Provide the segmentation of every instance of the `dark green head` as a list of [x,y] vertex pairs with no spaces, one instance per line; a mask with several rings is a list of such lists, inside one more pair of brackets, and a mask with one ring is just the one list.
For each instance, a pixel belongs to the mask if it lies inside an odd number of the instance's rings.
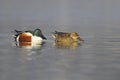
[[41,30],[37,28],[37,30],[36,28],[33,32],[33,36],[37,36],[43,38],[43,39],[47,39],[48,38],[44,37]]

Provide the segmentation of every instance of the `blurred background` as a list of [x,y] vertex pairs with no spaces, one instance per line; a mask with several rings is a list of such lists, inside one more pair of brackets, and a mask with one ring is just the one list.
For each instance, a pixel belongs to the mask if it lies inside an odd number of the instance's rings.
[[[0,0],[0,80],[120,80],[120,23],[120,0]],[[13,29],[22,30],[33,30],[37,28],[40,28],[47,39],[44,45],[40,45],[36,47],[30,47],[32,46],[26,48],[21,46],[16,46],[12,34]],[[85,41],[84,43],[80,45],[70,46],[70,49],[66,48],[61,48],[54,46],[54,41],[50,33],[56,30],[59,31],[71,32],[74,31],[79,33],[80,35]]]
[[[44,29],[45,32],[52,31],[55,29],[65,30],[65,31],[71,28],[74,30],[76,27],[78,31],[78,28],[82,27],[82,29],[86,29],[86,32],[91,29],[89,28],[94,26],[98,28],[101,27],[108,28],[113,27],[113,26],[118,28],[120,20],[120,15],[119,17],[120,11],[119,5],[120,1],[118,0],[33,0],[1,0],[0,3],[0,32],[7,32],[16,28],[18,29],[22,29],[22,30],[35,27],[39,27],[43,29]],[[81,28],[80,30],[82,31]],[[59,28],[56,28],[57,27]]]

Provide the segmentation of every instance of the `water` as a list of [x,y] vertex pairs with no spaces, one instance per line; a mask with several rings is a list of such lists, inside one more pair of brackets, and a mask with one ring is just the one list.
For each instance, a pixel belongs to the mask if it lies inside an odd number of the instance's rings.
[[[33,0],[1,0],[0,3],[0,80],[120,80],[120,22],[120,16],[119,18],[120,10],[120,0]],[[13,29],[24,30],[31,30],[39,28],[43,31],[43,33],[47,38],[44,45],[41,46],[25,47],[16,46],[12,34]],[[75,31],[79,33],[81,37],[86,41],[79,46],[73,46],[66,48],[54,46],[54,41],[51,36],[51,32],[55,31],[55,30],[67,32],[71,32]]]
[[78,46],[74,48],[58,48],[53,45],[54,41],[52,37],[46,34],[47,39],[48,38],[43,46],[35,47],[31,48],[19,47],[15,45],[14,40],[12,36],[12,33],[1,33],[0,36],[0,80],[119,80],[120,78],[119,76],[120,72],[119,73],[120,67],[120,48],[119,50],[120,44],[120,36],[117,34],[120,34],[119,30],[119,27],[113,27],[105,29],[106,28],[100,27],[102,28],[93,28],[92,27],[93,31],[88,31],[89,35],[87,34],[82,34],[83,33],[87,33],[84,31],[88,29],[80,28],[83,30],[80,32],[83,39],[84,37],[85,42]]

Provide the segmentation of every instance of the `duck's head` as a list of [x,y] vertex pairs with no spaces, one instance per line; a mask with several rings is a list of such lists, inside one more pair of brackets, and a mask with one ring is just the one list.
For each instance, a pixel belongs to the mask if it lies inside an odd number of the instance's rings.
[[43,39],[48,39],[43,35],[41,30],[37,28],[37,30],[36,28],[33,32],[33,36],[37,36],[42,38]]
[[75,41],[81,40],[79,41],[85,41],[81,38],[80,38],[79,34],[75,32],[71,32],[73,33],[70,33],[70,37]]

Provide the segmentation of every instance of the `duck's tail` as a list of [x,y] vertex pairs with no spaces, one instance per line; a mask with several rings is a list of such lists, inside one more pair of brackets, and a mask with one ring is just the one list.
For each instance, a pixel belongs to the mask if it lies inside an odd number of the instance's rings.
[[18,35],[22,33],[22,31],[19,31],[15,29],[16,30],[12,31],[13,35],[12,35],[14,38],[16,42],[16,37],[17,39]]
[[58,34],[58,31],[55,30],[54,32],[51,32],[53,38],[56,38]]

